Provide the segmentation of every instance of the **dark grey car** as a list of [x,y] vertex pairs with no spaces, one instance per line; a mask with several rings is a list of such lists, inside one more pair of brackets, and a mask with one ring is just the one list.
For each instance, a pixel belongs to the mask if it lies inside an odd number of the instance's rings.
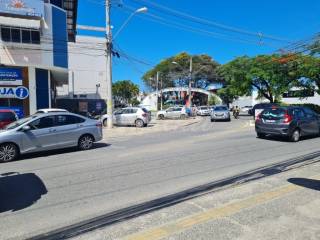
[[255,129],[258,137],[261,138],[265,137],[268,135],[282,136],[286,137],[290,140],[295,142],[299,141],[301,136],[311,136],[320,135],[320,119],[318,114],[308,108],[300,107],[275,107],[271,108],[268,108],[262,111],[257,117],[255,123]]
[[20,154],[63,148],[78,146],[82,150],[86,150],[92,148],[94,142],[102,140],[102,122],[90,119],[75,114],[64,112],[66,113],[53,113],[37,114],[17,121],[8,125],[5,130],[0,131],[0,162],[5,162],[13,160]]

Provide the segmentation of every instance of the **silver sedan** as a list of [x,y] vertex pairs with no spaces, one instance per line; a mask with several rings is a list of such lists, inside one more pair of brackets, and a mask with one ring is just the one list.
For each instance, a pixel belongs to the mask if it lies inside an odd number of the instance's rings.
[[222,105],[220,106],[214,106],[211,113],[211,122],[217,121],[218,120],[222,120],[231,121],[230,114],[230,112],[227,106]]
[[50,150],[77,146],[81,150],[87,150],[93,147],[93,143],[102,139],[102,124],[100,121],[92,120],[75,114],[64,112],[66,113],[58,113],[36,114],[26,118],[21,119],[8,125],[4,130],[0,131],[0,162],[7,162],[16,159],[20,154]]

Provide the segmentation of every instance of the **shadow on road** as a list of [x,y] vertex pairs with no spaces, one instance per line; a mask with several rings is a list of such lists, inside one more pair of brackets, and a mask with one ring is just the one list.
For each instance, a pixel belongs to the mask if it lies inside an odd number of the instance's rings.
[[[260,139],[269,141],[286,142],[290,143],[291,142],[288,138],[279,136],[268,135],[268,136],[261,138]],[[316,136],[305,136],[301,137],[300,141],[304,141],[308,140],[315,139],[318,137]]]
[[287,181],[293,184],[307,188],[314,190],[320,191],[320,181],[318,180],[303,178],[291,178]]
[[13,172],[8,173],[0,174],[0,213],[8,211],[17,211],[23,209],[32,205],[37,201],[44,195],[48,192],[42,180],[38,176],[33,173],[27,173],[21,174]]

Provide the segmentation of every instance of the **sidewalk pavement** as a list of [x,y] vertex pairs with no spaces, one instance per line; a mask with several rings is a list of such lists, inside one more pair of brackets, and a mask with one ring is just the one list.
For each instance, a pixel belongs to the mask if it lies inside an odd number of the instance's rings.
[[154,212],[76,237],[74,240],[107,240],[111,239],[138,240],[155,240],[159,239],[172,240],[180,240],[185,239],[192,240],[211,239],[220,240],[236,239],[241,240],[267,240],[272,239],[297,240],[305,239],[316,240],[320,239],[320,161],[316,163],[278,174],[216,192],[207,194]]
[[179,129],[179,128],[191,125],[199,122],[203,119],[199,117],[194,117],[196,118],[190,118],[182,120],[178,119],[174,120],[163,120],[153,119],[147,127],[142,128],[138,128],[134,126],[116,126],[111,129],[104,128],[103,131],[104,139],[109,141],[110,140],[114,140],[125,139],[129,137],[136,136],[141,136],[141,135],[154,133],[165,132]]

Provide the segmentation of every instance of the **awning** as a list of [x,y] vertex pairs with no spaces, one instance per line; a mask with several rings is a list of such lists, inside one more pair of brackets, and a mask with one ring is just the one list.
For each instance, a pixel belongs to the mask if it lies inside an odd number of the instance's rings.
[[0,16],[0,25],[3,26],[8,26],[25,28],[40,29],[40,20],[28,19],[20,18],[16,18],[10,17]]

